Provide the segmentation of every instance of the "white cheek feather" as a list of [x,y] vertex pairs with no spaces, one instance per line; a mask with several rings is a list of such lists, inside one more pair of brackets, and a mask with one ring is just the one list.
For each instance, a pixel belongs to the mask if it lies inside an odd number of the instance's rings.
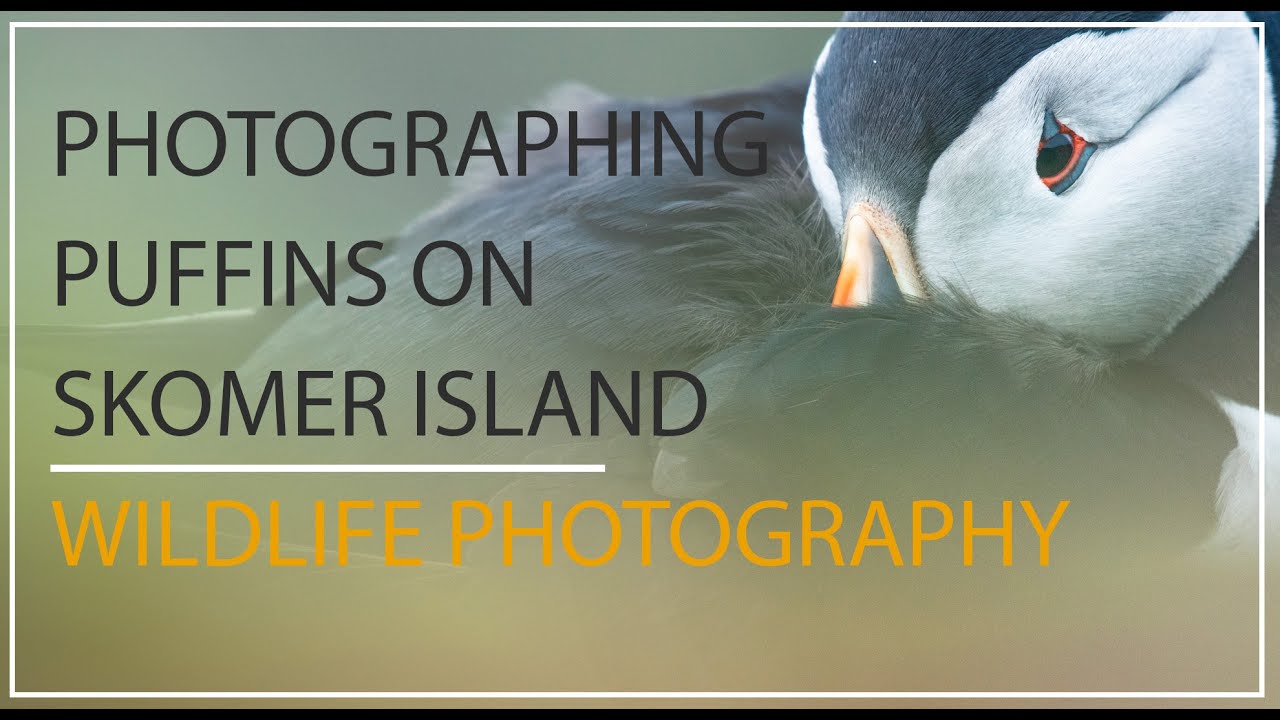
[[808,93],[803,118],[803,139],[810,178],[833,227],[839,230],[843,222],[843,214],[841,197],[836,179],[827,162],[827,153],[822,140],[815,97],[817,80],[826,62],[834,36],[825,45],[816,63]]
[[[934,165],[917,220],[917,251],[924,275],[935,285],[954,285],[988,309],[1012,312],[1105,341],[1156,341],[1205,299],[1256,235],[1258,216],[1258,102],[1262,104],[1267,189],[1277,146],[1272,78],[1263,77],[1264,97],[1258,98],[1258,45],[1249,29],[1144,28],[1110,35],[1077,34],[1044,51],[1016,73]],[[1248,554],[1257,551],[1260,446],[1258,409],[1222,400],[1239,444],[1223,462],[1217,496],[1218,528],[1203,550],[1211,553]],[[1099,147],[1077,183],[1060,196],[1047,192],[1034,173],[1034,153],[1045,109]],[[1265,415],[1268,458],[1280,458],[1280,416]],[[1241,13],[1171,13],[1168,21],[1246,20]],[[1263,481],[1269,498],[1280,498],[1280,463],[1271,462]],[[1268,538],[1280,536],[1280,513],[1270,513],[1265,528]]]
[[1263,122],[1263,128],[1265,132],[1265,155],[1267,159],[1264,170],[1266,187],[1264,192],[1269,193],[1274,179],[1274,164],[1272,160],[1276,157],[1277,145],[1277,130],[1276,103],[1274,81],[1270,74],[1266,73],[1263,78],[1264,89],[1263,108],[1264,115]]
[[[1107,34],[1075,34],[1039,54],[1013,75],[934,165],[917,219],[916,249],[923,273],[934,287],[959,287],[985,308],[1016,313],[1105,342],[1155,342],[1205,299],[1231,268],[1255,234],[1258,214],[1258,45],[1250,28],[1150,28]],[[1035,173],[1035,154],[1046,109],[1099,148],[1076,183],[1061,196],[1048,192]],[[1172,13],[1167,20],[1244,20],[1242,13]]]
[[[1223,400],[1221,405],[1234,426],[1239,445],[1225,460],[1217,493],[1218,526],[1214,535],[1205,545],[1206,550],[1213,551],[1256,552],[1258,547],[1259,493],[1259,414],[1258,409]],[[1280,492],[1280,471],[1275,460],[1280,457],[1280,416],[1266,414],[1265,419],[1267,444],[1266,455],[1270,459],[1264,478],[1266,498],[1273,503]],[[1280,535],[1280,513],[1270,512],[1267,516],[1266,532],[1268,542]]]

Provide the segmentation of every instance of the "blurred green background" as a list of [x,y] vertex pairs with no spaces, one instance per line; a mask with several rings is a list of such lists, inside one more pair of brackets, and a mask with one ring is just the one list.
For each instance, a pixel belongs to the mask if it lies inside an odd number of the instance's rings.
[[[452,164],[474,111],[488,110],[501,129],[517,109],[537,109],[541,98],[563,82],[577,82],[623,98],[676,96],[742,87],[809,70],[829,29],[466,29],[21,29],[16,34],[17,324],[136,320],[212,308],[212,277],[183,284],[191,300],[175,310],[162,301],[136,308],[119,307],[106,296],[106,242],[120,242],[126,289],[140,287],[146,241],[204,240],[295,241],[313,248],[393,235],[446,195],[455,179],[402,173],[382,178],[361,177],[337,161],[316,178],[293,177],[268,160],[276,120],[259,130],[259,175],[244,176],[241,126],[228,120],[228,155],[221,170],[201,179],[180,175],[161,157],[156,178],[145,175],[145,150],[122,148],[119,177],[108,177],[105,152],[108,110],[119,110],[124,135],[145,129],[146,110],[157,110],[161,134],[177,114],[199,108],[224,119],[227,110],[318,111],[338,125],[365,109],[387,110],[398,119],[364,125],[356,146],[387,138],[403,143],[403,113],[434,109],[452,122],[444,148]],[[47,473],[48,462],[144,461],[166,443],[86,437],[70,444],[52,437],[52,382],[39,374],[18,373],[19,463],[19,686],[31,690],[283,689],[426,689],[448,687],[594,685],[548,675],[536,665],[511,659],[507,670],[477,671],[491,663],[459,659],[456,653],[498,641],[485,616],[458,617],[456,607],[431,609],[430,595],[396,590],[431,589],[420,577],[360,567],[343,574],[234,571],[227,574],[64,567],[50,516],[48,498],[96,497],[107,504],[134,493],[193,498],[235,493],[261,479],[230,479],[216,488],[163,478],[70,478]],[[836,12],[724,13],[312,14],[308,20],[835,20]],[[103,264],[97,277],[72,289],[67,307],[56,306],[56,241],[82,239],[98,247]],[[71,157],[66,177],[56,175],[56,113],[67,108],[91,112],[99,119],[99,144]],[[109,19],[269,20],[298,18],[294,15],[134,14]],[[183,133],[183,157],[207,157],[211,136],[199,129]],[[321,137],[309,128],[292,134],[291,156],[314,157]],[[103,19],[93,14],[11,15],[10,20]],[[309,498],[308,486],[290,481],[280,491],[285,497]],[[251,305],[258,280],[249,279],[239,297]],[[440,636],[439,611],[454,615]],[[190,254],[209,268],[213,255]],[[241,255],[256,270],[258,257]],[[156,298],[168,299],[164,280]],[[511,639],[529,648],[538,641]]]

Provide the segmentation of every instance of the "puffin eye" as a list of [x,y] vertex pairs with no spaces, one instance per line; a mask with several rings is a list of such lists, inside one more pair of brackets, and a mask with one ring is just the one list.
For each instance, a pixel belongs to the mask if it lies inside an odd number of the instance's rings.
[[1059,122],[1050,112],[1046,111],[1043,129],[1036,159],[1036,170],[1043,183],[1055,194],[1060,194],[1066,191],[1082,173],[1096,146],[1088,142],[1063,123]]

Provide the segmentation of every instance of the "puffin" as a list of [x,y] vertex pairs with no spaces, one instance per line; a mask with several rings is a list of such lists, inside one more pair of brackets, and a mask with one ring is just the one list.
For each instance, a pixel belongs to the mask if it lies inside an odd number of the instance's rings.
[[[1131,464],[1133,452],[1159,454],[1166,441],[1217,459],[1196,471],[1214,486],[1182,486],[1218,509],[1209,545],[1257,550],[1259,233],[1260,169],[1268,218],[1274,218],[1275,102],[1271,87],[1277,54],[1272,46],[1261,70],[1256,33],[1248,30],[1151,28],[847,28],[835,32],[818,57],[806,96],[802,131],[809,175],[842,253],[830,309],[820,310],[745,351],[724,353],[709,364],[730,386],[703,433],[666,442],[655,467],[655,485],[677,496],[696,497],[755,474],[811,480],[824,472],[794,459],[824,457],[830,482],[847,485],[851,476],[897,477],[914,493],[931,486],[920,477],[986,476],[987,487],[1020,488],[1030,475],[1064,488],[1087,479],[1104,482],[1110,494],[1150,471]],[[853,12],[845,21],[1020,20],[1155,22],[1275,20],[1270,13],[963,13],[956,15]],[[1165,402],[1179,424],[1198,416],[1206,425],[1185,427],[1150,446]],[[1097,459],[1127,457],[1128,470],[1097,473]],[[1169,149],[1193,136],[1204,143],[1194,159]],[[962,437],[970,444],[964,453],[935,453]],[[791,448],[775,467],[764,448]],[[1185,480],[1188,474],[1169,465],[1156,474]],[[1260,104],[1266,156],[1259,167]],[[985,454],[1018,459],[1006,468]],[[802,351],[813,363],[787,361]],[[983,406],[981,431],[972,423]],[[1259,72],[1267,92],[1258,98]]]
[[[1169,28],[843,27],[822,48],[811,76],[779,80],[751,89],[670,100],[624,101],[573,85],[559,90],[543,106],[553,111],[618,109],[619,135],[653,143],[652,111],[659,107],[677,124],[702,111],[708,134],[730,113],[756,109],[764,121],[729,131],[728,158],[764,137],[770,150],[770,173],[746,178],[709,164],[704,173],[614,175],[598,162],[569,177],[555,162],[534,159],[524,176],[469,177],[453,196],[386,243],[377,265],[389,290],[377,308],[330,307],[319,301],[112,326],[23,326],[20,360],[36,367],[92,342],[104,367],[146,351],[159,365],[263,374],[277,368],[366,367],[403,386],[423,367],[488,368],[512,380],[500,402],[524,407],[536,400],[547,367],[569,374],[693,367],[710,395],[706,419],[696,432],[673,438],[543,433],[539,438],[471,437],[433,445],[410,441],[290,443],[312,461],[350,461],[367,448],[400,462],[607,462],[618,496],[716,497],[730,503],[757,497],[1033,496],[1046,502],[1065,496],[1129,546],[1186,551],[1213,537],[1246,550],[1256,536],[1256,438],[1258,358],[1258,102],[1264,103],[1268,185],[1275,157],[1272,43],[1264,98],[1259,98],[1258,39],[1250,29],[1178,29],[1178,21],[1273,19],[1269,13],[1047,12],[850,12],[845,21],[1156,21]],[[513,252],[532,241],[538,283],[536,303],[484,306],[478,296],[448,307],[425,307],[412,292],[412,256],[438,238],[472,249],[491,241]],[[441,492],[496,493],[500,497],[603,492],[582,480],[468,478]],[[663,399],[670,415],[690,412],[691,397],[679,391]],[[457,284],[456,267],[429,267],[427,283]],[[239,455],[275,458],[292,452],[245,443]]]

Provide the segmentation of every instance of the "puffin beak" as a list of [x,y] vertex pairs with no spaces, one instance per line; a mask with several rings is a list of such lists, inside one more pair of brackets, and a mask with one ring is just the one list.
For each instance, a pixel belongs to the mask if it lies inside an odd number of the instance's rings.
[[857,203],[849,212],[845,220],[842,236],[843,252],[841,266],[832,302],[832,306],[861,306],[892,295],[894,290],[906,297],[921,298],[925,296],[922,280],[909,242],[899,223],[890,215],[876,207],[865,203]]

